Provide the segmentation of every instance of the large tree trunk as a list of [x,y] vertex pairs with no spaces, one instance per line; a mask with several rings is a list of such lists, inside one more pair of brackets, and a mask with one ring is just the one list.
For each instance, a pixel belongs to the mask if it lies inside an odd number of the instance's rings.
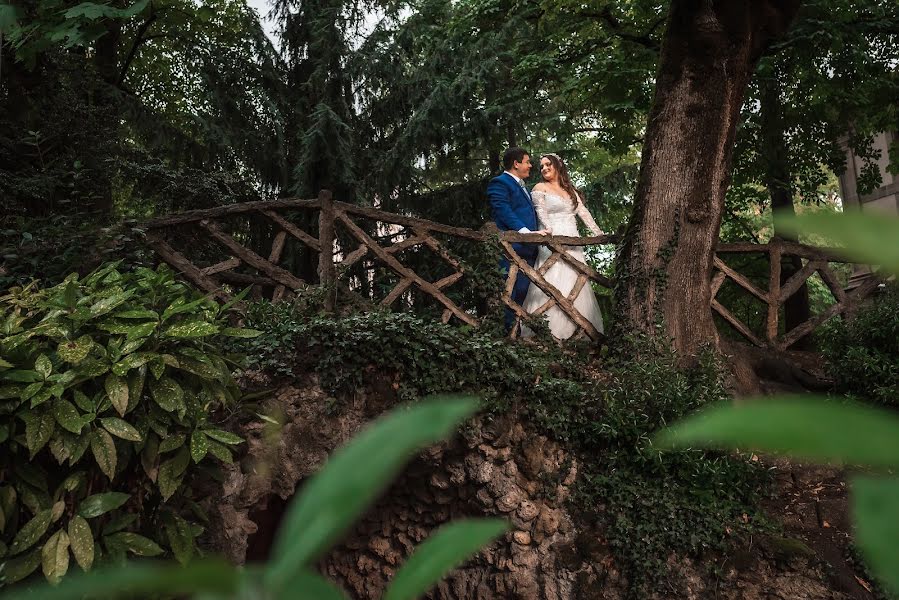
[[[774,236],[778,238],[797,241],[796,236],[785,234],[781,229],[779,216],[783,214],[795,214],[792,187],[792,177],[789,166],[789,154],[786,144],[778,73],[775,67],[768,77],[762,78],[760,82],[760,103],[762,146],[761,154],[766,166],[766,185],[770,195],[773,214]],[[786,331],[790,331],[810,318],[808,286],[804,284],[784,303],[784,325]],[[794,274],[802,268],[801,258],[794,256],[784,256],[781,267],[781,284],[785,283]],[[808,335],[792,346],[797,349],[805,349],[808,345]]]
[[748,81],[762,52],[774,37],[785,31],[798,9],[799,0],[734,0],[714,3],[710,0],[674,0],[671,6],[656,85],[655,95],[649,117],[634,208],[619,259],[619,305],[624,328],[671,338],[677,351],[686,358],[696,354],[703,346],[718,344],[710,306],[711,297],[710,278],[726,191],[729,181],[735,130]]

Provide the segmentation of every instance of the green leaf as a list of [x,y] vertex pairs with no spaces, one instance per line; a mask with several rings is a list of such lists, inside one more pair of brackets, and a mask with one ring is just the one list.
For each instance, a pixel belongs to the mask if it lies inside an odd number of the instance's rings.
[[90,313],[91,317],[97,317],[107,313],[126,301],[134,294],[134,290],[126,292],[116,293],[97,302],[90,307]]
[[65,530],[60,529],[51,536],[44,545],[42,549],[42,560],[43,572],[48,581],[52,584],[58,584],[61,580],[68,570],[69,562],[69,537]]
[[26,442],[32,459],[37,453],[49,440],[55,429],[55,419],[48,411],[40,415],[23,415],[23,418],[29,418],[26,421]]
[[869,567],[876,576],[894,593],[899,594],[899,529],[899,479],[891,478],[855,477],[852,486],[852,512],[854,516],[857,542]]
[[20,383],[30,383],[42,381],[43,377],[37,371],[31,370],[9,370],[7,371],[0,372],[0,379]]
[[[15,590],[4,595],[4,600],[75,600],[88,596],[94,598],[108,597],[139,598],[160,596],[171,597],[190,597],[202,593],[217,593],[230,596],[237,590],[240,581],[238,570],[221,560],[193,561],[188,569],[177,565],[151,564],[130,564],[124,567],[112,566],[87,573],[73,573],[66,578],[65,585],[54,587],[47,584],[36,589]],[[31,572],[41,563],[39,550],[37,560]],[[26,577],[26,573],[18,578]]]
[[100,418],[101,425],[111,434],[122,439],[138,442],[142,441],[143,438],[138,430],[133,426],[127,422],[117,417]]
[[17,25],[17,12],[15,7],[11,5],[0,5],[0,33],[6,35],[12,32]]
[[383,600],[414,600],[422,596],[446,574],[506,530],[509,526],[501,519],[479,519],[477,520],[459,520],[444,526],[422,543],[400,569],[396,573]]
[[113,406],[121,417],[127,412],[128,403],[128,384],[126,379],[114,373],[110,373],[107,377],[104,383],[105,390]]
[[15,555],[27,550],[36,544],[41,537],[45,534],[52,520],[52,510],[48,509],[40,511],[27,523],[17,532],[9,549],[11,554]]
[[94,344],[92,338],[88,335],[84,335],[73,341],[64,341],[60,343],[57,349],[57,353],[62,360],[73,364],[77,364],[84,360],[89,354]]
[[702,446],[706,447],[751,449],[786,454],[800,458],[883,467],[899,467],[899,416],[891,412],[859,405],[831,402],[826,399],[805,396],[750,400],[740,406],[726,405],[713,408],[673,426],[658,436],[657,445],[664,447]]
[[74,390],[73,395],[75,403],[80,409],[86,412],[92,412],[95,410],[96,406],[84,393],[78,390]]
[[278,532],[272,552],[273,559],[266,574],[266,580],[273,590],[279,590],[299,568],[311,564],[337,540],[361,513],[388,485],[416,449],[446,437],[461,420],[475,411],[478,405],[473,398],[439,397],[404,410],[394,411],[374,423],[343,448],[335,452],[324,468],[306,484],[301,495],[290,507]]
[[163,553],[163,549],[156,543],[148,538],[132,532],[118,532],[104,537],[107,542],[117,545],[138,556],[150,557],[157,556]]
[[243,442],[242,438],[232,433],[218,429],[206,429],[202,431],[209,437],[220,442],[231,445],[239,444]]
[[75,515],[70,519],[68,527],[68,533],[72,553],[77,563],[83,571],[89,571],[93,564],[95,552],[93,536],[90,527],[85,518],[79,515]]
[[187,564],[192,559],[194,550],[194,538],[191,532],[190,524],[177,514],[171,513],[164,520],[164,527],[169,544],[176,559],[182,565]]
[[52,372],[52,364],[49,358],[46,355],[42,354],[36,359],[34,370],[45,380]]
[[159,470],[157,484],[164,501],[167,501],[177,490],[181,483],[187,466],[190,460],[190,453],[186,447],[182,447],[175,457],[161,464]]
[[144,309],[137,309],[135,310],[129,310],[115,313],[113,316],[117,318],[128,319],[150,319],[159,320],[159,315],[156,311]]
[[214,324],[204,321],[189,321],[175,324],[170,326],[163,332],[162,336],[167,338],[188,339],[213,335],[219,332],[219,328]]
[[196,430],[191,434],[190,449],[191,455],[195,463],[199,463],[206,455],[209,446],[207,437],[200,430]]
[[162,440],[157,451],[161,454],[180,448],[184,445],[186,438],[186,434],[174,434]]
[[786,233],[819,235],[842,247],[844,253],[861,263],[876,265],[881,265],[894,274],[899,273],[899,244],[886,242],[899,239],[899,219],[875,213],[864,213],[852,211],[839,214],[813,213],[799,216],[775,214],[779,227]]
[[208,453],[212,455],[223,463],[228,464],[233,463],[233,457],[229,448],[211,439],[207,439],[208,449]]
[[102,429],[98,429],[93,432],[90,442],[90,447],[98,465],[103,472],[111,481],[114,477],[117,463],[117,457],[115,445],[109,433]]
[[80,503],[77,511],[80,516],[86,519],[95,518],[120,507],[126,503],[131,496],[129,494],[117,492],[107,492],[92,495],[86,498]]
[[346,595],[334,584],[317,573],[303,569],[291,575],[289,580],[280,592],[273,594],[273,600],[292,600],[297,598],[297,590],[303,590],[302,598],[306,598],[318,600],[346,600]]
[[52,403],[51,409],[57,423],[66,430],[79,435],[85,422],[77,409],[72,403],[62,399],[55,399]]
[[132,410],[139,402],[141,400],[145,384],[147,371],[147,367],[141,367],[128,374],[129,406],[128,410]]
[[[37,569],[42,564],[42,556],[41,549],[38,548],[25,555],[19,556],[6,562],[2,572],[5,584],[10,585],[19,581],[27,577]],[[19,597],[23,599],[31,596],[27,596],[23,593],[19,591]],[[8,600],[12,594],[8,594],[4,596],[4,600]],[[41,595],[41,599],[44,600],[45,596]]]
[[154,400],[162,409],[168,412],[180,412],[186,409],[184,402],[184,393],[182,389],[175,380],[169,377],[164,377],[159,380],[150,379],[150,389]]
[[86,474],[82,471],[77,471],[69,475],[60,483],[55,492],[54,499],[58,499],[62,497],[63,494],[74,491],[86,484]]
[[230,327],[221,329],[221,334],[229,337],[240,338],[254,338],[263,334],[263,332],[258,330],[245,328],[233,328]]
[[120,361],[112,367],[113,373],[122,376],[132,369],[137,368],[146,364],[159,355],[153,352],[140,352],[127,355]]

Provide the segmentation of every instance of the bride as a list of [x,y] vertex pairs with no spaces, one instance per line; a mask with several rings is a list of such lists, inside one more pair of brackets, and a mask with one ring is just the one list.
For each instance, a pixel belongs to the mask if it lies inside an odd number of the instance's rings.
[[[582,195],[573,186],[565,165],[557,155],[550,153],[542,156],[540,160],[540,170],[544,181],[534,187],[531,194],[538,220],[538,226],[552,235],[579,237],[576,216],[581,219],[594,236],[603,235],[601,230],[584,204]],[[563,260],[558,260],[544,273],[544,279],[568,298],[580,273]],[[603,324],[599,306],[589,281],[581,290],[573,303],[578,312],[591,322],[598,332],[603,332]],[[578,327],[556,304],[545,312],[551,333],[558,339],[566,339],[572,336]],[[537,285],[531,283],[522,307],[528,314],[533,313],[545,304],[549,298]],[[534,269],[539,270],[541,266],[551,255],[553,251],[541,245]],[[567,254],[583,264],[585,260],[582,247],[567,247]],[[522,337],[533,336],[533,331],[523,325]]]

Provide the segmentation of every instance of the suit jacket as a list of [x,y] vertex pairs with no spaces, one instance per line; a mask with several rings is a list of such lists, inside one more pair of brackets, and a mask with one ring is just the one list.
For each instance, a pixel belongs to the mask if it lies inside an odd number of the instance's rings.
[[[516,232],[525,227],[532,231],[537,230],[537,216],[529,192],[524,188],[508,173],[504,173],[492,179],[488,185],[487,194],[491,205],[493,217],[498,229],[505,231],[511,230]],[[513,249],[523,258],[530,259],[536,257],[538,249],[538,244],[513,244]]]

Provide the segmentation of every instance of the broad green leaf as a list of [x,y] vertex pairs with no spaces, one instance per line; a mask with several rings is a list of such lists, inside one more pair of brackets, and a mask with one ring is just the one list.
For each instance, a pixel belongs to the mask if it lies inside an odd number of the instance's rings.
[[[239,575],[235,568],[221,560],[193,561],[189,568],[173,565],[147,563],[112,566],[87,573],[73,573],[66,578],[65,585],[54,587],[46,584],[35,589],[16,589],[5,595],[3,600],[80,600],[86,596],[97,598],[115,597],[126,598],[142,598],[160,595],[168,597],[188,597],[205,592],[231,595],[238,587]],[[37,560],[29,573],[40,564],[40,552],[36,551]],[[26,577],[26,573],[18,578]]]
[[55,492],[54,499],[59,499],[66,493],[74,491],[80,488],[86,484],[86,475],[84,471],[77,471],[69,475],[60,483]]
[[164,377],[159,380],[150,380],[150,388],[153,398],[160,407],[168,412],[179,412],[186,409],[184,402],[184,392],[178,383],[173,379],[169,377]]
[[23,418],[27,418],[26,423],[26,440],[31,458],[48,442],[55,429],[55,419],[49,412],[45,412],[39,415],[23,415]]
[[70,454],[69,464],[73,465],[79,461],[84,455],[87,449],[90,445],[90,442],[93,437],[92,432],[86,432],[77,437],[73,445],[69,448]]
[[294,600],[297,596],[297,590],[303,590],[302,598],[306,598],[318,600],[346,600],[346,595],[334,584],[317,573],[304,569],[302,569],[291,575],[289,580],[281,590],[273,595],[273,600]]
[[[777,215],[778,227],[787,233],[820,235],[842,247],[845,254],[864,264],[881,265],[894,274],[899,273],[899,244],[894,242],[899,238],[899,218],[878,214],[851,211],[840,214],[812,213],[799,216],[787,215]],[[892,240],[894,243],[884,243]]]
[[132,369],[137,368],[146,364],[159,355],[152,352],[140,352],[127,355],[120,361],[114,365],[113,364],[112,370],[116,375],[123,376]]
[[128,319],[152,319],[156,320],[160,317],[156,311],[144,309],[136,309],[134,310],[130,310],[118,312],[112,315],[117,318]]
[[159,489],[164,501],[166,501],[173,495],[180,485],[184,475],[187,466],[190,460],[190,453],[186,447],[182,447],[174,457],[165,462],[160,465],[157,482]]
[[229,448],[220,443],[210,439],[207,439],[208,449],[208,453],[212,455],[223,463],[228,464],[233,463],[233,457]]
[[84,423],[82,416],[73,404],[63,399],[55,399],[52,403],[52,413],[57,423],[66,430],[76,434],[80,433]]
[[107,492],[92,495],[86,498],[80,503],[77,511],[80,516],[86,519],[95,518],[120,507],[126,503],[131,496],[129,494],[117,492]]
[[[10,585],[19,581],[27,577],[37,569],[41,565],[42,559],[41,548],[36,548],[27,554],[16,557],[5,562],[2,572],[5,584]],[[30,598],[35,597],[30,594],[26,596],[24,592],[18,592],[20,598]],[[13,594],[7,594],[3,599],[6,600]],[[42,600],[45,596],[40,596]]]
[[113,406],[121,417],[127,412],[128,403],[128,384],[126,379],[114,373],[110,373],[105,380],[104,386],[108,396]]
[[74,390],[73,395],[75,403],[80,409],[86,412],[92,412],[95,410],[96,406],[84,393],[79,390]]
[[129,299],[134,293],[134,291],[127,291],[129,292],[116,293],[97,302],[89,308],[91,317],[95,317],[102,316]]
[[501,519],[479,519],[477,520],[459,520],[444,526],[422,543],[396,573],[385,595],[383,600],[414,600],[422,596],[445,575],[505,531],[509,526]]
[[45,385],[43,381],[41,381],[30,384],[23,389],[20,395],[20,400],[28,400],[34,397],[37,393],[41,391]]
[[1,357],[0,358],[0,367],[5,368],[12,368],[15,366],[14,365]]
[[139,515],[135,513],[126,513],[113,516],[103,527],[102,531],[103,535],[107,535],[125,530],[133,524],[137,520]]
[[42,562],[43,572],[47,580],[52,584],[58,584],[61,580],[68,570],[69,562],[69,537],[65,530],[60,529],[51,536],[44,545],[42,549]]
[[899,595],[899,479],[891,478],[857,477],[852,484],[852,511],[856,528],[856,540],[868,565],[884,584],[895,593]]
[[254,338],[262,335],[263,331],[245,328],[235,328],[229,327],[221,329],[221,334],[229,337],[240,338]]
[[122,439],[139,442],[143,440],[139,431],[133,426],[122,419],[114,417],[100,419],[102,426],[111,434]]
[[89,525],[85,519],[80,515],[76,515],[69,521],[68,530],[68,534],[72,553],[77,563],[83,571],[89,571],[93,564],[95,552],[93,536]]
[[162,440],[158,448],[158,452],[161,454],[180,448],[185,444],[186,438],[186,434],[174,434]]
[[164,520],[164,527],[169,544],[176,559],[181,564],[187,564],[192,559],[194,550],[194,538],[191,532],[190,524],[182,518],[176,514],[171,513]]
[[417,448],[445,438],[461,420],[475,411],[478,405],[473,398],[439,397],[404,410],[397,410],[378,420],[332,456],[323,469],[306,484],[300,496],[290,507],[278,532],[272,552],[273,559],[265,577],[273,590],[278,591],[298,569],[311,564],[337,540],[361,513],[388,485]]
[[36,544],[41,537],[45,534],[52,520],[52,510],[46,509],[39,512],[17,532],[9,549],[11,554],[15,555],[27,550]]
[[84,360],[89,354],[94,344],[92,338],[88,335],[84,335],[73,341],[64,341],[59,344],[57,351],[60,358],[72,364],[77,364]]
[[178,359],[179,365],[179,369],[193,374],[206,379],[217,380],[221,378],[223,374],[214,366],[187,356],[179,355]]
[[162,314],[162,320],[165,321],[175,315],[191,311],[201,306],[210,302],[206,296],[189,302],[184,302],[184,300],[179,298],[167,307]]
[[220,442],[231,445],[241,444],[244,440],[235,434],[218,429],[207,429],[202,431],[209,437]]
[[90,446],[93,454],[99,467],[110,480],[114,478],[117,462],[117,456],[114,442],[109,433],[102,429],[96,429],[93,433],[90,440]]
[[15,398],[20,398],[20,397],[26,386],[10,384],[11,385],[6,385],[0,386],[0,400],[10,399]]
[[107,542],[117,545],[138,556],[150,557],[157,556],[163,553],[163,549],[156,543],[148,538],[132,532],[118,532],[104,537]]
[[109,365],[103,361],[95,359],[88,358],[78,364],[76,371],[81,377],[89,378],[98,377],[109,371]]
[[786,454],[796,457],[837,463],[860,464],[879,467],[899,467],[899,416],[889,411],[848,403],[839,403],[807,396],[750,400],[740,406],[726,405],[715,407],[677,424],[657,436],[657,443],[664,447],[702,446],[706,447],[751,449]]
[[30,383],[42,381],[43,377],[35,370],[10,370],[6,371],[0,372],[0,379],[20,383]]
[[36,359],[34,369],[42,378],[46,379],[52,372],[52,364],[49,358],[46,355],[42,354]]
[[64,501],[58,499],[51,508],[51,522],[56,522],[62,515],[65,510],[66,506]]
[[147,369],[146,367],[140,367],[128,374],[129,404],[129,411],[133,409],[140,401],[142,397],[146,379]]
[[170,326],[163,331],[162,337],[182,339],[188,339],[213,335],[219,332],[219,328],[214,324],[204,321],[189,321],[175,324]]
[[190,449],[191,455],[195,463],[199,463],[206,455],[209,446],[208,439],[201,430],[196,430],[191,434]]

